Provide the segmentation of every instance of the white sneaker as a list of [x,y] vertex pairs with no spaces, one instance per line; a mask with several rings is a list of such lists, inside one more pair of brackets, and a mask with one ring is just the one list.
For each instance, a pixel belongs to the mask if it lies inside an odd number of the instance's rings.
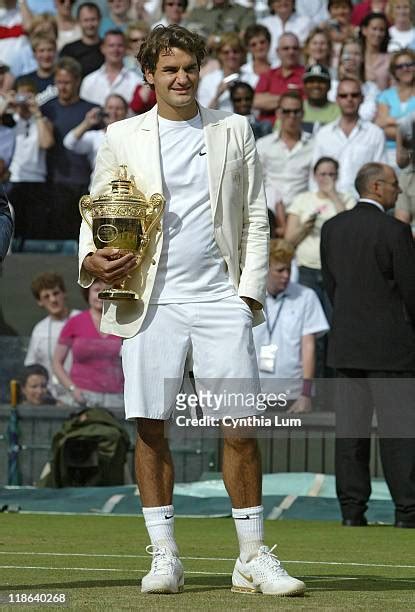
[[150,572],[142,578],[141,589],[141,593],[151,593],[170,594],[182,592],[184,587],[184,575],[182,563],[179,558],[174,555],[170,550],[164,547],[160,548],[156,546],[150,545],[146,547],[146,551],[153,556]]
[[238,558],[235,565],[232,577],[232,592],[255,593],[262,593],[267,595],[284,596],[294,596],[303,595],[306,588],[305,584],[301,581],[290,576],[282,566],[276,555],[271,553],[275,549],[275,544],[270,550],[268,546],[261,546],[256,557],[245,563]]

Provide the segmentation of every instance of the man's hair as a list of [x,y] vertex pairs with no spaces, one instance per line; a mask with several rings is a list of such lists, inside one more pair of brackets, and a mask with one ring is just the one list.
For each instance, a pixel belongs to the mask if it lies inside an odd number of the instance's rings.
[[270,263],[274,262],[278,262],[286,264],[290,264],[294,256],[295,251],[295,247],[289,242],[283,239],[271,239],[270,242],[269,259]]
[[143,73],[148,70],[151,74],[155,72],[160,53],[165,52],[169,53],[172,48],[177,48],[195,56],[199,67],[206,55],[206,49],[204,40],[198,35],[181,26],[175,24],[166,27],[161,25],[155,27],[141,47],[137,56],[137,59],[141,66]]
[[137,30],[141,31],[146,34],[147,37],[151,30],[149,24],[142,20],[136,20],[138,21],[129,22],[129,23],[124,33],[128,43],[128,41],[132,32]]
[[84,2],[78,6],[76,15],[78,20],[81,12],[84,9],[94,10],[97,13],[98,19],[101,19],[102,15],[101,11],[99,7],[96,3],[92,2]]
[[353,5],[352,0],[328,0],[328,3],[327,8],[330,12],[330,9],[334,6],[343,5],[347,5],[350,9],[351,10],[353,9]]
[[355,186],[356,190],[359,194],[361,196],[367,192],[369,185],[373,180],[382,178],[383,180],[384,174],[384,164],[376,162],[371,162],[362,166],[359,171],[356,177],[355,182]]
[[281,40],[286,37],[290,37],[294,38],[297,42],[299,48],[301,47],[300,42],[298,37],[295,33],[287,31],[281,34],[278,40],[277,50],[278,49],[280,48]]
[[71,57],[65,56],[58,60],[55,66],[55,75],[58,71],[63,70],[69,73],[77,80],[81,80],[82,76],[82,68],[79,62]]
[[43,365],[35,363],[24,367],[23,368],[19,377],[19,382],[22,387],[27,383],[28,378],[33,375],[37,375],[45,377],[46,381],[50,380],[49,379],[49,374],[47,370]]
[[341,84],[345,82],[350,82],[354,83],[358,85],[361,93],[362,93],[362,82],[358,79],[354,77],[344,77],[339,80],[338,85],[337,92],[340,87]]
[[30,90],[33,94],[37,94],[38,90],[35,82],[31,78],[27,76],[22,76],[24,77],[19,77],[17,81],[15,86],[16,90],[22,87],[24,87]]
[[[180,0],[182,6],[185,12],[187,10],[188,2],[188,0]],[[164,14],[166,2],[169,0],[162,0],[161,9]]]
[[47,33],[38,33],[33,36],[30,40],[33,51],[36,51],[37,47],[42,44],[45,43],[52,45],[56,50],[57,45],[56,40],[52,35],[51,35]]
[[54,33],[57,39],[58,33],[57,19],[51,14],[46,12],[44,13],[34,15],[28,30],[30,38],[34,34],[39,25],[50,25],[50,26]]
[[247,48],[252,38],[260,36],[264,36],[269,43],[271,43],[271,34],[269,30],[266,26],[259,24],[251,24],[246,28],[244,36],[244,43]]
[[53,289],[57,286],[62,292],[66,292],[64,281],[61,275],[57,274],[53,272],[45,272],[34,278],[31,284],[31,290],[33,295],[36,300],[40,300],[40,294],[42,290],[46,290]]
[[301,103],[301,108],[303,108],[303,100],[299,92],[295,91],[288,91],[284,93],[280,96],[280,98],[278,108],[278,110],[281,106],[281,103],[286,99],[292,100],[296,100]]
[[126,43],[126,39],[125,35],[121,30],[117,29],[111,29],[107,31],[106,31],[101,42],[104,44],[109,36],[118,36],[122,38],[125,45]]
[[233,102],[234,99],[236,90],[241,89],[245,89],[252,97],[253,99],[255,93],[253,87],[252,89],[251,85],[243,81],[235,81],[230,85],[229,89],[230,93],[230,97]]

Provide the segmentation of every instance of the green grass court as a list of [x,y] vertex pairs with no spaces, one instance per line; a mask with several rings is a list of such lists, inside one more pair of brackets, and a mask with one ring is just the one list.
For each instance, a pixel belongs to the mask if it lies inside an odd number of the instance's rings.
[[[10,592],[65,593],[71,610],[270,610],[276,608],[283,610],[415,610],[415,532],[391,527],[343,528],[338,523],[315,521],[266,521],[266,543],[271,546],[277,541],[279,556],[288,571],[306,582],[309,591],[304,598],[283,599],[267,596],[234,594],[230,592],[230,578],[237,549],[232,519],[176,519],[176,529],[186,573],[185,593],[180,595],[141,595],[138,584],[142,575],[148,571],[150,557],[144,552],[147,541],[142,518],[109,516],[83,516],[12,514],[1,514],[0,519],[0,584],[2,602]],[[1,609],[23,609],[22,605],[0,605]],[[46,608],[31,604],[23,607],[32,610]],[[59,609],[48,604],[47,609]]]

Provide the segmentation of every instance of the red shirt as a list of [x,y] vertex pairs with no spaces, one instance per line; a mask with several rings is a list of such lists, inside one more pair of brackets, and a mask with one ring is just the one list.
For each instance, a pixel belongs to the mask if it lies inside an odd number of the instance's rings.
[[[360,26],[361,22],[369,13],[373,12],[371,6],[372,3],[371,0],[365,0],[354,6],[351,17],[351,21],[352,25],[356,26]],[[386,4],[386,0],[385,0],[384,7]]]
[[[303,76],[306,69],[302,66],[299,65],[294,67],[288,76],[283,76],[282,68],[271,69],[267,72],[261,75],[255,90],[255,93],[269,93],[277,95],[281,95],[289,91],[298,91],[302,98],[304,97],[303,86]],[[261,111],[259,118],[261,120],[270,120],[273,122],[275,119],[275,111]]]

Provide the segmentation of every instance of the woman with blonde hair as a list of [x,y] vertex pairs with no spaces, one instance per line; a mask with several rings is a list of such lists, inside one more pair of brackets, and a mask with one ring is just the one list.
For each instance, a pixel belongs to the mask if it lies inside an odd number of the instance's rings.
[[393,24],[389,29],[390,40],[388,46],[388,52],[394,52],[405,48],[409,46],[415,38],[415,27],[413,27],[411,16],[411,4],[410,0],[389,0],[385,12],[388,19]]
[[245,58],[245,49],[241,40],[238,34],[231,32],[223,34],[217,48],[217,57],[220,63],[220,68],[207,74],[200,80],[198,94],[198,100],[204,106],[215,109],[232,111],[232,103],[230,97],[229,86],[236,81],[242,81],[250,83],[249,74],[244,74],[242,68]]
[[327,30],[321,27],[316,27],[309,34],[305,42],[303,51],[304,59],[304,66],[310,66],[316,64],[320,64],[328,68],[331,66],[332,54],[332,42]]
[[378,104],[376,123],[384,130],[387,140],[387,148],[389,163],[396,166],[396,137],[399,120],[415,111],[415,51],[408,49],[395,52],[392,56],[390,64],[390,71],[395,81],[395,85],[381,92],[377,100]]

